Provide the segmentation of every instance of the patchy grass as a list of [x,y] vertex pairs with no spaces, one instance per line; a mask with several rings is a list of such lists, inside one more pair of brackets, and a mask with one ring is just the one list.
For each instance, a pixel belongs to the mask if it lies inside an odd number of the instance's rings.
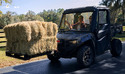
[[125,41],[125,32],[122,34],[118,34],[114,37],[120,39],[121,41]]
[[5,48],[0,48],[0,68],[3,68],[4,67],[16,65],[25,63],[38,60],[47,58],[46,55],[41,56],[33,58],[29,60],[25,60],[27,61],[18,59],[11,57],[9,57],[5,55]]
[[121,41],[125,41],[125,38],[117,38],[120,39]]
[[123,26],[123,31],[125,31],[125,26]]

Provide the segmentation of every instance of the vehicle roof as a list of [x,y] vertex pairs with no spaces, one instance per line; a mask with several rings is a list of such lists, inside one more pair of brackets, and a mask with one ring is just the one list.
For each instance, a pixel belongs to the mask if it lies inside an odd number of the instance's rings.
[[86,6],[88,7],[84,7],[76,8],[66,9],[63,14],[74,13],[89,12],[92,12],[96,10],[104,9],[108,10],[109,8],[102,6],[104,7],[100,6]]

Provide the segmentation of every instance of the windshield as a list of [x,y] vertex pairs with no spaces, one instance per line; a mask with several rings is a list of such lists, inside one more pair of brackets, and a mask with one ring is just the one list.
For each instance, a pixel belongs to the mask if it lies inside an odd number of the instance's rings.
[[85,12],[81,13],[76,13],[64,14],[62,18],[59,30],[68,31],[72,30],[77,31],[89,31],[90,29],[91,19],[92,21],[92,16],[93,12]]

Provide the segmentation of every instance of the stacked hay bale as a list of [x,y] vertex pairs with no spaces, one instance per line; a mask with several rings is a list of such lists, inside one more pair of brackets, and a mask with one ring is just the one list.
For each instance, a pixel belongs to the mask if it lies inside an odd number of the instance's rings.
[[57,41],[56,35],[58,31],[58,28],[56,24],[51,22],[47,22],[33,21],[28,21],[26,22],[21,22],[13,24],[8,25],[4,27],[4,31],[6,36],[7,42],[6,51],[7,51],[14,54],[18,54],[25,55],[25,54],[30,55],[40,54],[41,53],[54,50],[57,49],[57,43],[56,39]]

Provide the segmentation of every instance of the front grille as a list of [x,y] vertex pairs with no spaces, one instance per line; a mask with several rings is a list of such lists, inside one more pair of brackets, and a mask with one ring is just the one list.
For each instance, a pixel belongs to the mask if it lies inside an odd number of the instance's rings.
[[66,50],[70,50],[76,47],[77,45],[77,40],[60,40],[60,43],[58,43],[58,49],[59,51]]

